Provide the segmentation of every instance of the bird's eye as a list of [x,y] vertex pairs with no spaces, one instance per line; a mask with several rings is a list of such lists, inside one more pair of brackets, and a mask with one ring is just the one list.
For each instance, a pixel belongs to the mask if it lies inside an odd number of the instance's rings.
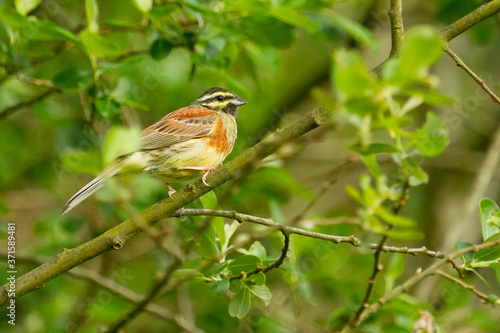
[[215,98],[219,101],[223,101],[224,99],[224,97],[222,96],[218,96]]

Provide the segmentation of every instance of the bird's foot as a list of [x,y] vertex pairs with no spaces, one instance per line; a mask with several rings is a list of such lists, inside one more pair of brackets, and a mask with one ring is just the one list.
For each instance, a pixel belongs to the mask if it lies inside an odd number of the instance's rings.
[[210,172],[214,170],[222,165],[222,163],[214,167],[195,166],[182,167],[184,168],[182,169],[198,170],[205,171],[205,172],[202,177],[202,182],[207,186],[211,186],[206,182],[206,178]]
[[175,192],[176,194],[176,190],[172,188],[170,184],[166,183],[166,185],[167,185],[169,189],[168,194],[170,198],[174,198],[172,196]]

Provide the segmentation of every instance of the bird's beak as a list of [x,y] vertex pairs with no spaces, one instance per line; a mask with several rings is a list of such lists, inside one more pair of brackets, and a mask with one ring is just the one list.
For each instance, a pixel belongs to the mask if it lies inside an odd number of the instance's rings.
[[233,99],[230,103],[236,106],[239,106],[247,104],[248,102],[240,97],[236,97],[238,98]]

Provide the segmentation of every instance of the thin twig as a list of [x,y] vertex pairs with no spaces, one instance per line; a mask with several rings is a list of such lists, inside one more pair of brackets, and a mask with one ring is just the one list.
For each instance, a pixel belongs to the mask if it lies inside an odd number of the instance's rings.
[[423,271],[418,271],[409,279],[386,294],[376,302],[372,304],[366,309],[355,323],[350,323],[343,328],[342,333],[348,333],[357,327],[367,318],[378,311],[381,307],[396,297],[404,293],[416,284],[428,276],[434,275],[439,268],[447,263],[451,260],[453,260],[467,253],[474,253],[484,249],[500,245],[500,240],[496,240],[478,245],[473,245],[469,247],[455,251],[441,259]]
[[289,248],[290,237],[287,233],[282,231],[282,233],[285,237],[284,241],[284,245],[280,256],[277,260],[268,265],[264,267],[258,267],[251,271],[246,273],[247,272],[242,272],[241,274],[234,276],[229,277],[230,281],[244,278],[251,275],[257,274],[261,272],[266,273],[272,269],[277,268],[279,268],[283,263],[287,255]]
[[319,233],[276,223],[271,218],[265,218],[239,213],[235,211],[204,209],[185,209],[187,208],[172,213],[172,217],[188,216],[192,215],[215,216],[224,217],[242,222],[249,222],[267,226],[275,230],[279,230],[288,234],[294,234],[330,241],[336,244],[343,242],[351,244],[358,247],[361,243],[359,239],[352,235],[350,236],[338,236]]
[[[460,280],[440,270],[436,270],[435,273],[436,274],[440,275],[458,284],[464,288],[465,289],[469,290],[473,293],[485,304],[486,304],[490,303],[490,299],[489,296],[479,291],[472,285],[467,284]],[[494,304],[500,304],[500,299],[496,299],[498,300],[495,300]]]
[[[374,286],[376,278],[378,274],[382,269],[382,265],[380,263],[380,256],[383,251],[385,244],[390,236],[384,235],[375,250],[374,255],[374,261],[372,274],[368,280],[367,288],[362,302],[354,316],[349,323],[349,325],[354,325],[359,319],[362,315],[365,309],[369,307],[369,302]],[[399,214],[402,208],[406,203],[407,195],[407,191],[409,187],[409,181],[405,181],[400,198],[398,201],[398,204],[394,210],[394,214],[397,215]],[[392,229],[392,226],[389,227]]]
[[52,88],[45,91],[45,92],[38,96],[34,98],[17,104],[4,109],[0,113],[0,120],[9,116],[23,109],[43,100],[43,99],[60,90],[54,88]]
[[468,75],[472,77],[479,85],[496,103],[500,104],[500,99],[486,84],[482,79],[478,76],[459,58],[457,54],[456,54],[450,49],[449,45],[446,44],[444,47],[445,52],[456,62],[458,66],[464,69]]
[[[364,245],[359,239],[353,236],[337,236],[314,232],[294,227],[279,224],[270,219],[239,213],[234,211],[205,209],[183,209],[172,214],[172,217],[189,216],[197,215],[204,216],[216,216],[223,217],[243,222],[253,223],[267,226],[273,229],[285,232],[288,234],[294,234],[337,243],[349,243],[354,246],[359,247]],[[429,250],[424,246],[417,248],[400,247],[390,246],[383,246],[380,250],[386,253],[398,253],[414,255],[423,254],[433,258],[445,258],[446,254],[442,252]],[[379,244],[374,243],[366,244],[366,246],[374,250],[376,250],[379,246]],[[457,265],[452,261],[449,263],[453,262],[454,268]]]
[[169,282],[175,270],[179,268],[181,264],[181,260],[175,260],[168,268],[164,276],[151,288],[146,297],[144,297],[141,301],[136,303],[132,310],[131,310],[121,317],[106,330],[107,333],[116,333],[122,328],[129,322],[131,321],[142,312],[145,311],[146,307],[151,303],[158,294],[161,289]]

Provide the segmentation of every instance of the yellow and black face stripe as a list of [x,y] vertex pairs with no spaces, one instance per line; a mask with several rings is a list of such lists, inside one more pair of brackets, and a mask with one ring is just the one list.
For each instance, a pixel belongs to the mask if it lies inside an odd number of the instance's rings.
[[247,103],[247,102],[232,92],[228,90],[221,88],[216,87],[208,90],[191,104],[205,108],[216,111],[221,111],[233,114],[234,113],[235,115],[237,107],[238,107]]

